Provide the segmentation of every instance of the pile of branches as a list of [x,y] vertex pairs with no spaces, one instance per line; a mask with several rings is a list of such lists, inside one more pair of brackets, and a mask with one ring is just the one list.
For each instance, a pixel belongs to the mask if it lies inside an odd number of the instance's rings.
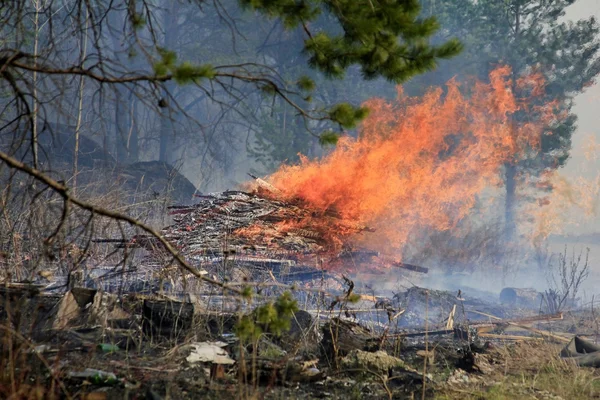
[[[378,253],[362,250],[355,250],[350,243],[350,236],[366,229],[355,224],[350,224],[332,211],[318,211],[305,206],[300,202],[283,201],[263,192],[227,191],[201,196],[197,205],[171,207],[175,222],[161,231],[162,235],[180,251],[181,255],[198,266],[210,270],[210,264],[222,264],[225,260],[247,265],[262,266],[276,272],[285,269],[303,267],[334,269],[342,264],[349,257],[354,257],[354,262],[367,262]],[[161,256],[152,238],[138,236],[133,239],[137,244],[152,250],[154,256]]]

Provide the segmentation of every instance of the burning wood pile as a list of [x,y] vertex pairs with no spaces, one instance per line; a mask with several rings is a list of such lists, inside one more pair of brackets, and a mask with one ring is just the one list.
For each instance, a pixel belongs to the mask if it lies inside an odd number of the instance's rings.
[[[223,267],[239,267],[253,274],[270,273],[285,280],[295,280],[312,279],[319,271],[373,269],[392,266],[401,267],[420,272],[428,272],[425,268],[403,264],[383,256],[378,252],[354,246],[351,239],[354,235],[373,231],[366,227],[349,223],[332,210],[318,211],[307,206],[300,201],[284,201],[263,190],[257,190],[253,192],[229,191],[199,196],[199,203],[192,206],[171,207],[175,222],[161,232],[181,253],[184,257],[200,269],[212,274],[219,274]],[[134,238],[135,243],[151,250],[151,259],[159,263],[165,256],[152,238],[138,236]]]

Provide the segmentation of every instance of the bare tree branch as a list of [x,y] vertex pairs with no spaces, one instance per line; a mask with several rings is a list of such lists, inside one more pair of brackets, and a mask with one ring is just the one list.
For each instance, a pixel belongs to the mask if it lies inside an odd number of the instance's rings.
[[78,199],[71,195],[68,187],[49,177],[40,171],[29,166],[1,151],[0,152],[0,159],[11,168],[19,170],[31,176],[46,185],[65,199],[64,200],[73,204],[93,214],[110,218],[117,221],[122,221],[138,228],[156,238],[170,255],[175,259],[182,268],[204,282],[226,289],[239,294],[242,292],[232,288],[223,283],[207,277],[200,273],[185,260],[179,253],[162,235],[152,228],[136,219],[124,214],[104,209]]

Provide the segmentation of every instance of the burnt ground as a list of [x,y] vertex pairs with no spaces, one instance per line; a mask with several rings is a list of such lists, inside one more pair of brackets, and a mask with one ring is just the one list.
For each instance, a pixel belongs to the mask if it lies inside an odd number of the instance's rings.
[[[600,377],[596,369],[579,367],[570,361],[559,357],[560,350],[571,337],[578,333],[594,342],[599,332],[596,312],[590,308],[574,312],[565,312],[562,319],[537,322],[528,326],[553,335],[541,337],[522,327],[500,323],[484,332],[494,337],[472,337],[469,341],[460,339],[453,333],[433,335],[438,326],[430,325],[431,336],[393,337],[389,333],[367,329],[363,325],[345,320],[338,325],[352,330],[349,343],[341,334],[337,335],[334,347],[326,340],[328,323],[333,323],[331,317],[296,325],[281,338],[263,335],[257,346],[247,341],[243,345],[234,333],[235,315],[219,315],[197,319],[191,324],[169,321],[166,328],[148,327],[139,303],[124,301],[105,315],[104,321],[90,316],[97,302],[87,303],[68,321],[51,312],[57,306],[34,301],[35,295],[29,301],[5,302],[1,312],[3,332],[0,371],[0,398],[21,399],[73,398],[78,399],[311,399],[315,398],[336,399],[432,398],[447,399],[583,399],[600,397]],[[225,357],[232,360],[232,365],[188,360],[195,343],[222,341]],[[109,375],[78,376],[90,368]],[[414,309],[407,311],[409,319],[418,318]],[[49,303],[55,302],[60,296],[43,300]],[[407,329],[401,331],[418,333],[419,328]],[[122,318],[121,311],[130,313],[128,318]],[[160,318],[167,322],[169,316],[163,313]],[[182,329],[174,334],[173,325]],[[472,328],[481,322],[470,321]],[[471,331],[463,325],[461,331]]]
[[[475,353],[475,366],[471,369],[463,370],[465,358],[451,343],[432,343],[435,349],[435,362],[428,366],[425,385],[417,378],[399,371],[385,378],[371,373],[353,372],[320,366],[325,378],[312,382],[281,382],[272,376],[262,380],[258,386],[239,384],[234,368],[219,379],[211,379],[207,367],[185,365],[170,349],[155,350],[152,354],[132,352],[119,352],[111,353],[70,351],[44,355],[48,367],[31,355],[25,361],[28,375],[36,378],[18,382],[16,394],[12,399],[51,398],[50,392],[56,393],[56,398],[68,398],[60,386],[73,398],[88,399],[200,399],[246,398],[285,399],[289,398],[372,399],[388,398],[388,390],[394,398],[419,398],[425,389],[425,398],[456,399],[500,399],[523,398],[548,399],[600,398],[600,376],[595,369],[577,367],[559,358],[560,345],[541,341],[528,341],[496,346],[481,353]],[[120,381],[115,384],[100,384],[57,374],[60,384],[55,383],[53,388],[48,366],[54,370],[82,370],[89,367],[116,373]],[[416,354],[416,347],[401,350],[401,357],[415,369],[422,370],[423,362]],[[18,363],[15,367],[17,374],[26,372]],[[35,397],[37,387],[47,397]],[[2,393],[9,393],[10,389],[4,385]]]

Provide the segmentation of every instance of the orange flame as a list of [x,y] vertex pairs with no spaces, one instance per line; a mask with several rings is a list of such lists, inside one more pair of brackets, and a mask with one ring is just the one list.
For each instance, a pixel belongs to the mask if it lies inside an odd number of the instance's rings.
[[[431,89],[421,98],[407,97],[399,87],[397,100],[371,99],[366,103],[371,112],[361,127],[359,139],[343,137],[333,151],[321,160],[312,161],[302,156],[300,165],[282,167],[269,178],[286,199],[300,199],[319,210],[335,210],[345,220],[375,228],[376,233],[360,234],[353,233],[352,240],[356,243],[386,252],[399,254],[411,233],[421,228],[452,229],[475,206],[478,194],[491,185],[501,185],[500,173],[504,164],[518,161],[529,150],[538,145],[545,126],[555,117],[552,103],[538,108],[530,104],[531,96],[538,96],[543,90],[543,81],[538,74],[512,81],[510,68],[504,67],[494,70],[489,77],[489,83],[476,82],[463,89],[454,79],[448,82],[446,91],[440,88]],[[516,123],[514,116],[517,112],[532,116],[530,123]],[[513,92],[528,92],[530,98],[516,98]]]

